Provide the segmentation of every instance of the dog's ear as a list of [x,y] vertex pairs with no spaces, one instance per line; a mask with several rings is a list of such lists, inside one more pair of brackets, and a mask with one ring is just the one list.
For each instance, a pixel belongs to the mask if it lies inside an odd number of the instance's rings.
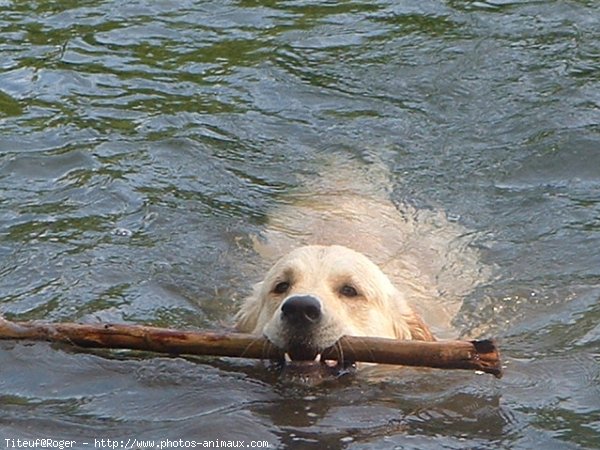
[[397,314],[394,323],[394,328],[397,339],[410,340],[436,341],[435,337],[427,326],[416,312],[412,311],[406,314]]
[[392,307],[393,308],[392,315],[394,322],[394,328],[397,339],[431,341],[436,341],[435,337],[419,315],[409,306],[401,292],[395,289],[393,296],[394,301]]
[[416,312],[412,312],[412,314],[408,316],[405,316],[405,320],[408,326],[411,336],[411,340],[435,341],[436,339],[428,327],[421,318]]
[[235,320],[236,322],[235,327],[239,332],[254,333],[257,326],[261,306],[259,294],[262,283],[257,283],[254,287],[251,295],[245,299],[240,309],[235,316]]

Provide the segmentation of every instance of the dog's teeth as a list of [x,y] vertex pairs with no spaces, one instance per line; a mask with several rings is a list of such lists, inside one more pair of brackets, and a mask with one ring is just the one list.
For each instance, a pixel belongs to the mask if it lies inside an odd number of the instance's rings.
[[316,362],[320,362],[321,360],[321,354],[319,354],[321,353],[317,354],[314,360]]
[[286,352],[284,355],[285,361],[289,363],[289,362],[293,361],[292,360],[288,353]]

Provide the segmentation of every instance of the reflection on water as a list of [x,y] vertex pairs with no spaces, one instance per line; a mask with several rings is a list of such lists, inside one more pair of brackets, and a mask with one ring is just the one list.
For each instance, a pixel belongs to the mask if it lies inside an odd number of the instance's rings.
[[506,375],[501,381],[474,374],[407,369],[388,379],[359,378],[335,385],[310,389],[282,385],[266,370],[246,361],[168,358],[126,353],[86,352],[40,343],[1,343],[0,348],[0,438],[47,437],[84,440],[98,438],[267,440],[275,448],[596,448],[600,439],[600,374],[598,361],[600,277],[599,5],[592,1],[538,2],[328,2],[324,1],[152,2],[22,2],[5,0],[0,3],[0,313],[12,318],[90,321],[124,321],[193,328],[214,328],[229,321],[238,303],[265,268],[253,251],[251,236],[262,233],[270,211],[287,204],[300,185],[322,173],[322,156],[332,153],[366,169],[380,163],[391,173],[390,200],[427,212],[438,211],[470,234],[466,238],[493,274],[465,298],[454,324],[457,336],[498,336],[507,362]]

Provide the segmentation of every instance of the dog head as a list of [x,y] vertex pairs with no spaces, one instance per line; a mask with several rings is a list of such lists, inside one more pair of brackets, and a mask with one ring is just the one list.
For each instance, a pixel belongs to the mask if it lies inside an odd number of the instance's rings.
[[362,254],[345,247],[334,246],[305,246],[294,250],[279,260],[267,273],[264,280],[255,286],[253,294],[246,300],[237,316],[237,330],[264,336],[272,343],[288,354],[292,359],[309,360],[316,358],[323,350],[334,345],[343,335],[382,337],[404,339],[434,340],[432,334],[416,313],[408,306],[401,292],[374,263]]

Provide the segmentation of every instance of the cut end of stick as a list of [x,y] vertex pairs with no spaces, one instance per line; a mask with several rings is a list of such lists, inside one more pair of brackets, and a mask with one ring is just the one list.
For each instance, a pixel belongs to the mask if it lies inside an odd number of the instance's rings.
[[482,371],[492,374],[497,378],[502,378],[503,374],[500,353],[497,345],[495,339],[486,339],[484,340],[476,340],[470,341],[473,345],[477,353],[477,358],[483,367]]

